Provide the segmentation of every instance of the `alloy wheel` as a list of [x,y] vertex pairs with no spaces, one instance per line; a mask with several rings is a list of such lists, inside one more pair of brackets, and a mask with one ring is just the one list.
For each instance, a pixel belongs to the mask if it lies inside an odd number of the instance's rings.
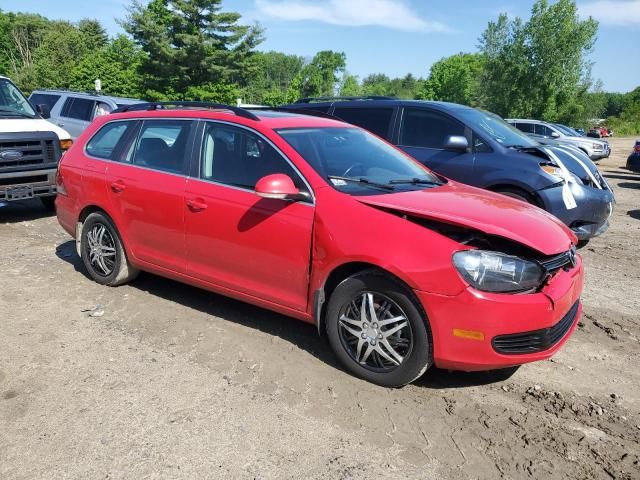
[[116,263],[116,247],[114,239],[112,235],[104,224],[97,223],[87,232],[86,253],[90,263],[96,273],[105,277],[111,275],[114,270]]
[[350,302],[342,307],[339,318],[339,333],[342,344],[352,359],[363,367],[376,372],[388,372],[398,368],[411,352],[413,345],[413,336],[409,320],[407,316],[397,303],[386,296],[377,292],[365,291],[352,298]]

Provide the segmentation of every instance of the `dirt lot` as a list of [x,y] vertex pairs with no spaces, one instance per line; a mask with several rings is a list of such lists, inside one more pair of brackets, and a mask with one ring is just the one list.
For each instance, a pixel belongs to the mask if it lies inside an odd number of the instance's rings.
[[[0,479],[104,478],[362,478],[556,478],[561,479],[640,478],[640,267],[640,176],[621,169],[632,144],[631,139],[612,139],[615,155],[599,165],[615,189],[618,202],[609,232],[582,248],[587,267],[584,317],[572,339],[553,360],[522,367],[506,381],[490,374],[468,374],[432,371],[413,385],[397,390],[379,388],[352,377],[339,368],[327,346],[318,340],[314,328],[285,317],[151,275],[143,275],[131,285],[113,289],[94,284],[84,274],[73,243],[37,202],[0,208],[0,409]],[[102,305],[103,316],[89,316],[85,310]]]

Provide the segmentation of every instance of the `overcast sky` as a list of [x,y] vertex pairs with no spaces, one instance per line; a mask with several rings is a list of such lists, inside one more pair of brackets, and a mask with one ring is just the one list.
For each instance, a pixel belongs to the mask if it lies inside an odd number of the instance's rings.
[[[349,72],[362,77],[370,73],[382,72],[392,76],[400,76],[410,72],[417,76],[426,76],[432,63],[443,57],[463,51],[472,52],[476,50],[479,37],[489,21],[496,19],[500,12],[527,18],[534,0],[480,2],[476,0],[224,0],[223,9],[240,12],[246,22],[260,22],[266,29],[266,41],[259,47],[264,50],[275,50],[309,57],[319,50],[329,49],[346,52]],[[593,77],[603,81],[605,90],[627,92],[640,85],[640,0],[578,0],[581,15],[591,15],[600,22],[598,40],[590,58],[594,62]],[[100,19],[111,34],[122,32],[115,19],[125,17],[130,0],[1,0],[2,10],[33,12],[52,18],[75,21],[87,17]]]

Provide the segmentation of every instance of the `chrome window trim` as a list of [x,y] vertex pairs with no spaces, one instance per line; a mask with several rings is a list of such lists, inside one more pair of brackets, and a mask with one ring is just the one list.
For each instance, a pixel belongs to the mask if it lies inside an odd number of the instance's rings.
[[[297,202],[311,205],[315,205],[315,193],[306,178],[287,156],[269,139],[259,132],[249,127],[235,123],[216,119],[200,119],[201,122],[205,124],[202,130],[202,136],[199,140],[202,148],[205,133],[206,123],[213,123],[225,125],[242,129],[247,131],[259,137],[272,147],[291,167],[294,171],[302,180],[307,187],[310,194],[310,201],[300,200]],[[250,189],[212,180],[205,179],[201,177],[201,161],[202,149],[198,153],[198,177],[189,177],[201,181],[227,187],[237,190],[250,192],[255,194],[255,189]]]

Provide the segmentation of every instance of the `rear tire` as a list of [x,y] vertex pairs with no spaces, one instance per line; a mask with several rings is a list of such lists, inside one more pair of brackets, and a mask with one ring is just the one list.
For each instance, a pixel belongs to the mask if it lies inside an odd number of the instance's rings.
[[328,303],[325,320],[328,339],[336,355],[344,367],[353,374],[368,381],[384,387],[400,387],[412,382],[424,374],[432,363],[432,344],[426,316],[419,302],[411,291],[394,279],[375,270],[367,270],[344,280],[335,288]]
[[131,281],[139,274],[139,270],[132,266],[128,260],[119,234],[110,218],[102,212],[96,212],[89,215],[85,220],[82,226],[80,244],[82,260],[91,278],[101,284],[109,286],[117,286]]

